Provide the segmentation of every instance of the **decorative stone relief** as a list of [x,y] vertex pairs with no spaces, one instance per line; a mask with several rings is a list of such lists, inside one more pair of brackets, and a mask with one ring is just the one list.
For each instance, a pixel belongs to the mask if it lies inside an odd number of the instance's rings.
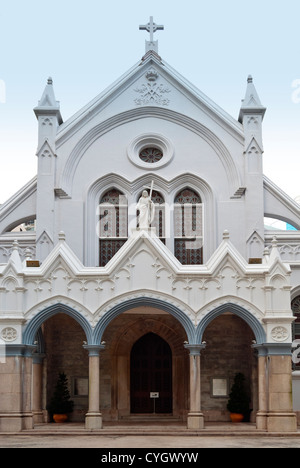
[[140,94],[140,97],[135,99],[134,101],[137,105],[142,106],[150,104],[154,104],[158,105],[167,106],[169,105],[170,100],[165,97],[165,94],[172,92],[169,88],[162,83],[156,83],[159,76],[157,72],[154,68],[150,68],[147,72],[145,76],[147,83],[140,86],[142,87],[135,88],[134,91]]
[[43,261],[50,253],[53,248],[54,245],[52,240],[46,231],[44,231],[39,237],[36,242],[37,244],[37,252],[36,254],[40,261]]
[[40,156],[41,162],[41,173],[44,175],[51,174],[52,168],[52,155],[50,151],[46,149],[45,149]]
[[[35,245],[27,245],[27,244],[23,246],[19,246],[19,254],[22,262],[28,255],[30,249],[30,254],[33,259],[34,259],[36,250]],[[8,263],[8,262],[14,248],[10,245],[4,245],[6,246],[1,245],[0,248],[0,263]]]
[[264,249],[264,241],[260,235],[255,231],[251,234],[251,235],[247,241],[247,247],[248,257],[249,259],[254,258],[259,259],[257,258],[262,258],[263,253]]
[[15,328],[11,327],[5,327],[1,332],[1,339],[6,342],[12,342],[16,340],[17,338],[17,331]]
[[[300,258],[300,245],[296,244],[282,243],[283,244],[279,244],[279,250],[281,257],[282,261],[294,262],[298,262]],[[267,246],[265,247],[271,248],[271,244],[269,243],[265,245]]]
[[51,119],[48,117],[47,117],[43,119],[42,122],[42,126],[51,126],[52,128],[53,124],[52,119]]
[[271,336],[274,341],[281,342],[285,341],[289,336],[289,332],[288,331],[285,327],[281,326],[276,326],[278,327],[274,327],[271,332]]
[[248,127],[249,125],[253,125],[257,126],[259,124],[258,120],[256,116],[250,116],[252,117],[248,117],[247,123]]

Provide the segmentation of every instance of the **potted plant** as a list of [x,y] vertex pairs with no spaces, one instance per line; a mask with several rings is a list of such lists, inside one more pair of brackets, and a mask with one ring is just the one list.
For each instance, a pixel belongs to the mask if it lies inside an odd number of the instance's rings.
[[53,395],[48,406],[47,405],[47,410],[51,413],[54,421],[57,422],[65,422],[68,418],[68,414],[73,411],[74,402],[70,398],[70,394],[68,388],[68,381],[67,376],[63,373],[59,373],[59,375]]
[[229,397],[227,408],[230,412],[230,417],[232,422],[242,422],[247,415],[249,415],[249,407],[250,399],[247,391],[245,385],[245,376],[241,373],[237,373],[234,380]]

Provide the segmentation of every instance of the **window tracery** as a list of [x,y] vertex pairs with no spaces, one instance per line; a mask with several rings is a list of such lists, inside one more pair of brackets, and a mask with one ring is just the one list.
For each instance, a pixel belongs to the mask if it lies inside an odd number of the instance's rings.
[[[292,300],[291,307],[293,314],[296,318],[296,319],[293,323],[292,328],[293,326],[293,341],[296,340],[300,340],[300,295],[298,295]],[[299,364],[293,363],[294,370],[295,369],[300,370],[300,362]]]
[[104,194],[100,200],[99,235],[99,266],[105,266],[125,243],[128,237],[128,205],[126,196],[116,189],[111,189]]
[[147,163],[153,164],[160,161],[161,160],[163,156],[163,152],[159,149],[154,147],[146,147],[148,148],[144,148],[139,154],[139,158],[143,161]]
[[203,233],[202,210],[202,204],[200,196],[196,192],[189,188],[186,188],[177,194],[174,201],[174,253],[176,257],[181,263],[186,265],[199,264],[203,264]]

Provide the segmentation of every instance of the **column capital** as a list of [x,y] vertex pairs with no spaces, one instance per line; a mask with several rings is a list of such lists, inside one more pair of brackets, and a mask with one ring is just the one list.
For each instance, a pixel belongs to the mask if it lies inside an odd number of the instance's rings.
[[206,348],[206,343],[198,344],[191,344],[187,343],[183,345],[185,346],[184,347],[189,350],[190,354],[191,355],[195,356],[200,355],[201,351]]
[[14,344],[9,344],[5,344],[0,346],[0,356],[9,357],[14,357],[18,356],[23,357],[32,357],[37,348],[37,345]]
[[105,345],[100,344],[98,345],[94,345],[86,344],[82,347],[87,350],[88,350],[90,358],[92,356],[99,356],[101,351],[102,351],[105,349]]
[[261,356],[291,356],[292,354],[292,343],[265,343],[261,344],[255,344],[251,346],[258,351],[258,355]]
[[33,356],[33,364],[42,364],[44,359],[46,356],[46,354],[40,353],[34,353]]

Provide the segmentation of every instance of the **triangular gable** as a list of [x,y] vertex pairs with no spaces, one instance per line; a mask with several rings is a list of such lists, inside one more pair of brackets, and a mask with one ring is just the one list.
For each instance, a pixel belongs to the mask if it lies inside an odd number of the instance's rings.
[[245,150],[245,153],[257,153],[262,154],[263,152],[263,150],[257,141],[255,137],[252,137],[252,138],[249,144]]
[[49,143],[48,139],[46,139],[38,150],[37,149],[36,156],[38,157],[45,154],[47,152],[49,152],[52,156],[56,156],[55,153]]
[[[243,137],[243,130],[241,124],[222,109],[183,77],[165,62],[160,60],[156,53],[149,53],[145,60],[140,61],[119,79],[80,110],[72,117],[67,120],[59,127],[57,137],[57,145],[58,147],[71,136],[77,130],[103,110],[121,94],[133,84],[134,94],[132,106],[136,106],[158,105],[164,107],[170,99],[168,85],[180,92],[212,118],[228,129],[237,138],[242,141]],[[151,88],[152,83],[153,88],[161,86],[157,91],[156,97],[152,92],[152,100],[147,93],[146,87]],[[146,88],[140,85],[135,85],[140,78],[146,76],[146,80],[145,84]],[[162,85],[158,79],[155,87],[154,85],[156,75],[162,78],[164,82]]]
[[49,271],[61,261],[68,266],[74,275],[100,276],[109,277],[115,275],[121,269],[128,267],[129,262],[142,252],[145,252],[151,256],[153,260],[153,267],[158,266],[165,268],[175,275],[181,275],[185,276],[190,275],[215,275],[218,269],[228,262],[239,270],[241,274],[245,274],[250,271],[254,274],[256,270],[261,273],[266,270],[266,266],[258,265],[248,265],[246,261],[236,249],[225,234],[223,240],[206,265],[183,265],[179,262],[165,245],[154,235],[145,231],[139,231],[137,230],[105,267],[100,268],[85,267],[64,240],[61,233],[61,240],[55,247],[39,268],[26,268],[26,275],[34,274],[40,276],[46,276]]

